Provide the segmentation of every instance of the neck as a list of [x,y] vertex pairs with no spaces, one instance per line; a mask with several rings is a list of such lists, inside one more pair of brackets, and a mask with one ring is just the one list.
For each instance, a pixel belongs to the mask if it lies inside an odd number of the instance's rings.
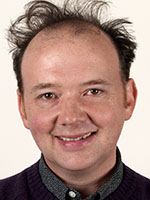
[[56,175],[60,177],[67,186],[74,189],[80,193],[83,199],[89,196],[94,193],[108,181],[112,175],[113,174],[116,162],[116,150],[113,155],[114,156],[109,157],[104,161],[100,163],[96,163],[94,166],[81,170],[74,170],[58,169],[58,167],[53,165],[47,161],[46,162],[47,164]]

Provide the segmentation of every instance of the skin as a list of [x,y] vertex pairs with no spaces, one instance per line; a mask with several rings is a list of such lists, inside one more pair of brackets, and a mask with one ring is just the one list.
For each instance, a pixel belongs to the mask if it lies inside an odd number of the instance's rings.
[[[122,129],[125,120],[127,120],[131,117],[135,104],[137,92],[134,81],[131,78],[124,86],[120,76],[120,68],[118,55],[114,46],[110,40],[103,32],[99,33],[94,26],[89,28],[90,32],[78,34],[75,37],[69,25],[67,27],[49,31],[49,32],[42,31],[34,37],[28,46],[25,52],[22,63],[22,73],[24,89],[24,93],[23,97],[18,90],[18,101],[20,113],[25,127],[30,130],[36,143],[43,154],[47,164],[67,185],[77,190],[81,193],[82,197],[86,197],[94,192],[108,180],[113,172],[116,161],[116,145]],[[94,135],[84,140],[69,142],[62,141],[59,137],[70,138],[76,138],[91,132],[97,132]]]

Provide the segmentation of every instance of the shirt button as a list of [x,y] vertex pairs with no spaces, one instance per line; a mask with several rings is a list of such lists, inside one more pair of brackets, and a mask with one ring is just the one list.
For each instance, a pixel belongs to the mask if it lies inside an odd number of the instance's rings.
[[68,193],[71,198],[75,198],[76,197],[76,193],[73,191],[69,191],[69,193]]

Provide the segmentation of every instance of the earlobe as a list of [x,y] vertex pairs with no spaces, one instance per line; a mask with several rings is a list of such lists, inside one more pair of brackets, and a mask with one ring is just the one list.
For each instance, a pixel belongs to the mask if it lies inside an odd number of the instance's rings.
[[20,93],[19,89],[17,89],[18,104],[19,111],[23,122],[25,127],[28,129],[29,129],[27,118],[25,111],[23,100],[23,98],[21,94]]
[[136,102],[137,95],[137,91],[135,83],[133,79],[129,79],[127,83],[126,84],[126,89],[125,87],[126,92],[126,96],[125,100],[126,110],[125,120],[131,119],[130,118],[132,115]]

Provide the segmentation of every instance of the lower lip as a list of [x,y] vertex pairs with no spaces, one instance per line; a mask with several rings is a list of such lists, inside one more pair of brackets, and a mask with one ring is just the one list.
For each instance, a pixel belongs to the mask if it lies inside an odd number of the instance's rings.
[[84,147],[90,144],[95,136],[97,134],[94,134],[90,136],[85,139],[80,140],[76,141],[64,141],[57,137],[56,136],[58,143],[59,141],[59,144],[66,148],[71,149],[79,149]]

